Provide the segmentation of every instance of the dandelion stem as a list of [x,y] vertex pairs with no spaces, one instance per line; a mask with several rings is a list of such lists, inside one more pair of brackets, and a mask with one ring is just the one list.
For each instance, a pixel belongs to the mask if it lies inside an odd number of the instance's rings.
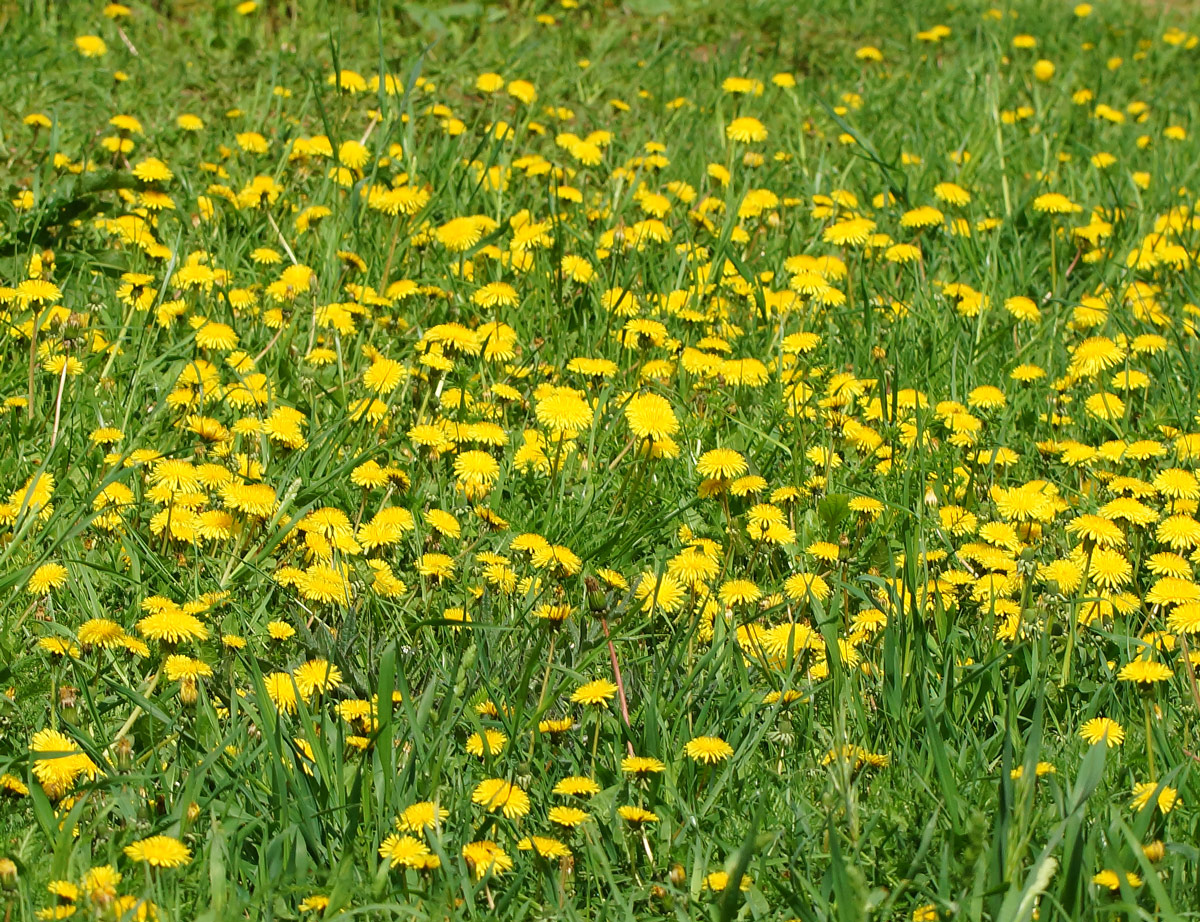
[[30,335],[27,399],[27,417],[31,422],[34,418],[35,376],[38,330],[42,314],[35,311],[32,329]]
[[1050,261],[1049,265],[1051,278],[1051,293],[1057,290],[1057,270],[1056,247],[1056,229],[1052,224],[1050,232]]
[[1151,782],[1157,782],[1154,757],[1153,744],[1153,732],[1151,714],[1151,705],[1148,697],[1143,701],[1144,707],[1144,714],[1146,745],[1146,753],[1149,777]]
[[53,452],[58,437],[61,418],[61,411],[62,401],[67,375],[68,365],[66,355],[63,358],[63,367],[60,375],[60,379],[55,402],[55,411],[50,446],[50,451]]
[[269,209],[265,209],[264,212],[272,228],[275,232],[282,246],[287,254],[293,265],[298,265],[298,261],[293,251],[284,236]]
[[1064,654],[1061,674],[1060,687],[1065,688],[1070,681],[1072,660],[1078,626],[1079,608],[1089,588],[1089,578],[1092,559],[1095,547],[1095,542],[1089,542],[1085,561],[1083,574],[1079,592],[1068,616],[1067,633],[1067,642]]
[[596,719],[591,751],[591,764],[592,772],[594,775],[598,746],[598,742],[600,733],[601,719],[601,714],[598,707],[596,710]]
[[[602,615],[601,622],[609,650],[611,663],[618,692],[622,718],[627,731],[632,731],[623,681],[614,645],[612,641],[606,619]],[[626,739],[629,755],[634,755],[634,748],[631,740]]]
[[556,492],[558,486],[561,461],[562,461],[563,445],[565,438],[565,434],[559,431],[555,454],[552,466],[551,477],[548,493],[548,497],[553,497]]
[[390,241],[389,248],[379,288],[380,294],[385,293],[390,281],[390,273],[398,237],[397,235],[399,219],[398,213],[393,220],[392,226],[390,232]]
[[[546,666],[535,712],[535,720],[540,715],[544,702],[550,676],[557,635],[557,630],[552,631],[548,649]],[[532,732],[529,753],[529,760],[532,761],[538,733],[536,724]]]

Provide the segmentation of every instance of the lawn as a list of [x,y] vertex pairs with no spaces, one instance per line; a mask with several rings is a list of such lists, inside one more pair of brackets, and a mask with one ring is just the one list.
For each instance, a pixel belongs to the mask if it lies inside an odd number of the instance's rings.
[[1197,108],[1200,17],[1186,4],[774,2],[673,0],[402,3],[395,0],[20,2],[1,13],[0,132],[0,902],[4,919],[867,920],[1162,920],[1200,917],[1200,307]]

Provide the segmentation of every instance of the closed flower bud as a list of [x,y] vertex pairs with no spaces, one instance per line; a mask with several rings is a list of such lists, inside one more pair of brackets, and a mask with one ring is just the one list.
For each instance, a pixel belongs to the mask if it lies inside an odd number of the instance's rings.
[[197,682],[195,678],[190,676],[184,676],[180,682],[180,701],[186,706],[194,706],[198,697],[198,693]]
[[68,685],[58,687],[58,699],[60,715],[64,721],[73,725],[77,723],[79,718],[77,707],[78,688]]
[[0,888],[7,890],[11,890],[15,889],[18,879],[18,869],[16,865],[11,859],[7,858],[0,858]]
[[585,578],[585,587],[587,595],[587,603],[590,611],[597,614],[604,612],[607,607],[607,597],[598,580],[590,576]]
[[114,754],[118,768],[125,770],[129,769],[132,764],[133,747],[132,740],[129,736],[122,736],[115,743],[113,747]]

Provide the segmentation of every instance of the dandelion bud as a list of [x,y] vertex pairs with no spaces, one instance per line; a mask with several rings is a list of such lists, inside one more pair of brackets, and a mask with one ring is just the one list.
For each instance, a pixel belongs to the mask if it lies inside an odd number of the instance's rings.
[[1017,561],[1017,572],[1024,577],[1029,578],[1036,574],[1038,568],[1038,564],[1031,549],[1025,548]]
[[602,589],[599,581],[590,576],[585,578],[585,585],[589,610],[596,614],[603,613],[607,607],[607,599],[606,594]]
[[180,682],[180,689],[179,693],[181,702],[186,706],[194,706],[198,697],[198,691],[196,679],[190,676],[184,676]]
[[11,891],[15,889],[18,878],[18,868],[11,858],[5,858],[0,858],[0,888]]
[[76,710],[78,690],[75,686],[63,685],[58,688],[59,709],[63,718],[69,722],[74,723],[77,718]]
[[116,892],[114,887],[109,881],[97,880],[90,883],[87,894],[90,901],[101,914],[111,906],[116,897]]
[[123,770],[128,770],[132,764],[133,748],[132,739],[128,736],[121,736],[113,746],[113,750],[116,761],[117,767]]
[[669,879],[673,886],[678,888],[683,886],[686,881],[686,872],[683,866],[678,863],[674,863],[669,872]]
[[1165,855],[1165,844],[1160,840],[1156,840],[1142,847],[1146,857],[1149,861],[1157,863],[1163,859]]

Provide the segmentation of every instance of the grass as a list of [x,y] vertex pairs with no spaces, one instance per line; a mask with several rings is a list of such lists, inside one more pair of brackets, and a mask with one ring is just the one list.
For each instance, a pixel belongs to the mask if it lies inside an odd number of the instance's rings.
[[38,918],[701,919],[1186,919],[1200,912],[1198,685],[1196,302],[1194,14],[1113,0],[1086,13],[1066,5],[716,4],[646,0],[619,5],[167,2],[114,10],[28,1],[0,15],[0,56],[26,65],[0,80],[0,687],[0,895],[5,922]]

